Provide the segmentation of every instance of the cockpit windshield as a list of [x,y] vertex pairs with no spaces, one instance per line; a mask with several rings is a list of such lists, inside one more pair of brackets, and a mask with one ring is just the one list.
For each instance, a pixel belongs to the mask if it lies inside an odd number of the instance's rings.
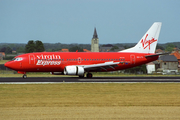
[[19,61],[23,60],[23,59],[19,57],[17,58],[13,58],[12,61]]

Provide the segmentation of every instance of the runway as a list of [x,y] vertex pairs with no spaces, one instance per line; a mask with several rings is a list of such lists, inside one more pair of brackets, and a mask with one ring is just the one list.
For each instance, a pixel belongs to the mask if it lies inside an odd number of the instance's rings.
[[175,82],[179,83],[180,81],[180,77],[98,77],[88,78],[70,77],[29,77],[25,79],[18,77],[13,78],[11,77],[1,77],[0,80],[0,84],[9,83],[16,83],[14,84],[22,83],[26,84],[27,83],[66,83],[77,83],[81,82],[82,83],[89,82],[93,82],[97,83],[102,82],[100,83],[113,82],[121,83],[124,82],[128,83],[135,82]]

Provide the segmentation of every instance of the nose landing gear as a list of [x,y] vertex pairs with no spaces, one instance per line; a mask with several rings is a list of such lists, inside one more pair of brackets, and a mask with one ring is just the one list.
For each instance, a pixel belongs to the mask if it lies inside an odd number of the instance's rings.
[[22,78],[23,77],[25,80],[27,77],[26,72],[22,71],[17,71],[19,74],[23,74]]

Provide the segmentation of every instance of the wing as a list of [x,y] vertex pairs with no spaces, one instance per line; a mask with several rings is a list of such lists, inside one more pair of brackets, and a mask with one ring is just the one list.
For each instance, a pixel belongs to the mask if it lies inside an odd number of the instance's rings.
[[116,62],[110,61],[112,62],[108,62],[97,64],[87,65],[83,65],[84,69],[86,72],[93,71],[99,71],[103,70],[107,71],[108,68],[111,68],[115,70],[115,66],[116,68],[120,62]]

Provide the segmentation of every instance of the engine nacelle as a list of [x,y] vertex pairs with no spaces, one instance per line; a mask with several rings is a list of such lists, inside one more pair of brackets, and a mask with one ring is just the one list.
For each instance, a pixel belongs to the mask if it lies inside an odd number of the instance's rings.
[[64,74],[67,75],[84,75],[84,68],[80,66],[66,66],[64,69]]

